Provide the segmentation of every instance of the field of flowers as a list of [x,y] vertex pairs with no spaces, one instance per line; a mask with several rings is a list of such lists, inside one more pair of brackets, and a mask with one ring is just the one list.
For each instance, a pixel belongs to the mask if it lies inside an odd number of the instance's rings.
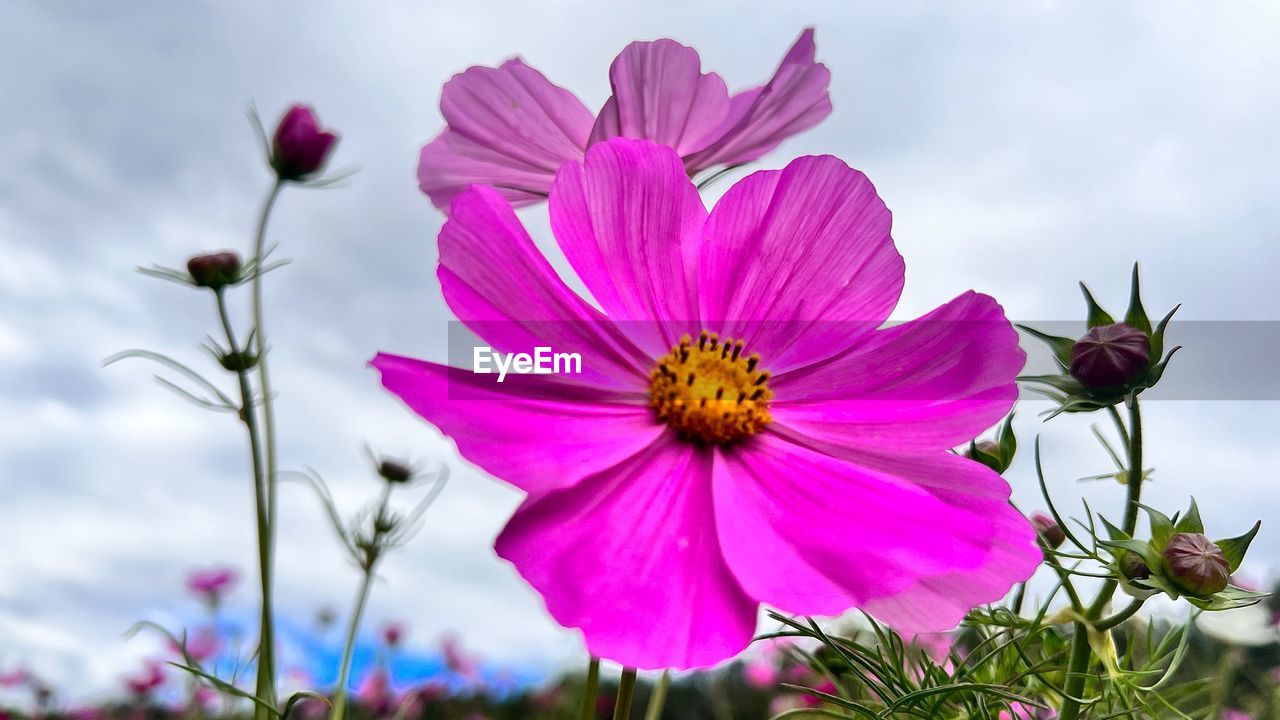
[[[1083,292],[1078,333],[1011,321],[999,301],[974,287],[914,319],[892,322],[912,259],[894,243],[892,204],[864,173],[834,155],[787,156],[784,143],[830,117],[831,68],[819,61],[815,29],[803,30],[760,84],[735,93],[694,49],[670,39],[629,43],[606,70],[611,94],[598,113],[522,59],[464,70],[439,91],[445,128],[421,149],[417,178],[422,194],[446,219],[437,237],[439,290],[465,340],[449,337],[451,365],[369,347],[370,392],[385,392],[449,439],[465,461],[526,495],[493,545],[494,561],[510,563],[556,623],[582,636],[581,668],[534,681],[467,648],[465,637],[442,637],[429,664],[402,656],[414,619],[379,626],[366,616],[389,557],[408,548],[450,486],[447,465],[369,450],[367,503],[347,508],[315,470],[281,457],[272,304],[263,288],[309,250],[272,236],[272,213],[302,192],[342,192],[342,133],[305,102],[282,109],[271,124],[250,113],[269,180],[252,235],[240,249],[193,248],[183,267],[142,266],[144,279],[172,283],[207,300],[203,366],[149,348],[122,348],[105,363],[151,367],[167,391],[239,428],[252,515],[233,519],[256,539],[257,566],[193,568],[184,591],[205,610],[202,622],[183,627],[140,621],[128,634],[163,639],[167,652],[122,673],[115,700],[79,707],[16,657],[0,666],[0,688],[14,703],[0,718],[338,720],[909,718],[988,719],[1280,718],[1280,603],[1238,572],[1263,522],[1208,527],[1195,498],[1156,508],[1143,494],[1162,460],[1148,452],[1147,394],[1179,370],[1178,309],[1144,303],[1141,263],[1097,267],[1098,277],[1044,280],[1057,293]],[[312,491],[351,568],[352,606],[317,610],[314,634],[341,638],[335,677],[322,679],[282,658],[276,593],[281,484],[288,481]],[[1111,504],[1091,507],[1041,452],[1067,432],[1055,418],[1087,415]],[[1033,461],[1042,494],[1036,507],[1014,507],[1004,474],[1017,456]],[[540,208],[580,287],[564,280],[516,208]],[[1130,280],[1127,297],[1095,297],[1087,284],[1122,274]],[[256,616],[248,626],[223,614],[228,597],[251,598]],[[1039,434],[1018,436],[1011,418],[1045,409]],[[1045,354],[1049,369],[1030,371],[1031,353]],[[752,167],[772,152],[777,170]]]

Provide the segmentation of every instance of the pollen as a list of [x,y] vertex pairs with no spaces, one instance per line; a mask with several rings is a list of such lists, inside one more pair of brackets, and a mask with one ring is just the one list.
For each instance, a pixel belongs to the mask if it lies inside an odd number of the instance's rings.
[[658,360],[656,368],[650,373],[650,404],[658,417],[687,439],[710,444],[726,444],[755,434],[772,420],[767,406],[772,396],[768,386],[769,372],[759,369],[759,354],[743,355],[744,342],[739,339],[720,339],[716,334],[703,331],[695,343],[687,334],[672,351]]

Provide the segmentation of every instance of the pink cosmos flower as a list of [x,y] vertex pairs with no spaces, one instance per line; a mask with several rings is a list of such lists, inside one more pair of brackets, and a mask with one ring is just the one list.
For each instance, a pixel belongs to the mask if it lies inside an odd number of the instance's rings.
[[238,582],[238,575],[235,569],[228,567],[217,567],[204,570],[194,570],[187,576],[186,585],[189,590],[211,604],[216,604]]
[[309,178],[323,169],[338,138],[337,134],[322,129],[312,109],[304,105],[292,105],[278,124],[272,139],[271,163],[282,180],[300,180]]
[[166,675],[163,664],[157,661],[148,661],[140,674],[124,678],[125,687],[133,694],[140,697],[145,697],[165,683]]
[[1222,711],[1221,720],[1253,720],[1253,716],[1243,711],[1236,709],[1227,709]]
[[[186,654],[196,661],[205,662],[216,656],[222,650],[222,640],[216,628],[206,625],[187,635],[185,649]],[[181,656],[183,652],[183,647],[176,643],[171,643],[171,648],[177,655]]]
[[789,50],[772,78],[764,85],[729,95],[725,81],[716,73],[703,73],[697,51],[668,39],[629,44],[612,63],[609,75],[613,93],[596,118],[579,99],[516,58],[496,68],[471,67],[445,84],[439,105],[447,128],[422,150],[418,174],[421,189],[439,209],[448,211],[453,199],[473,184],[491,185],[516,207],[544,201],[559,167],[566,161],[581,161],[587,148],[614,137],[646,138],[677,150],[689,175],[710,167],[741,164],[761,157],[786,139],[816,125],[831,112],[828,69],[816,62],[812,29],[805,30]]
[[402,623],[392,622],[385,625],[383,629],[383,640],[386,645],[393,648],[398,647],[402,641],[405,633],[405,629]]
[[500,192],[478,185],[459,196],[440,235],[438,275],[446,301],[460,320],[498,352],[527,354],[539,345],[581,354],[581,374],[494,376],[383,353],[372,361],[387,388],[455,441],[463,457],[529,494],[495,546],[543,596],[554,619],[582,631],[592,654],[642,668],[710,666],[739,652],[751,641],[761,602],[795,614],[835,615],[857,606],[905,632],[949,631],[973,605],[999,599],[1042,560],[1031,524],[1008,503],[1009,485],[987,467],[950,452],[1000,420],[1016,399],[1015,377],[1025,361],[1015,333],[995,300],[970,291],[916,321],[881,330],[904,283],[904,265],[890,236],[890,214],[865,176],[831,156],[797,158],[783,170],[756,172],[734,185],[708,214],[675,151],[649,142],[615,138],[561,169],[550,192],[550,221],[556,240],[601,309],[571,291],[537,249]]
[[441,642],[441,650],[447,669],[454,674],[469,682],[476,682],[479,678],[479,669],[475,660],[461,648],[461,643],[455,635],[446,635]]
[[376,716],[382,716],[391,713],[398,704],[397,696],[392,686],[390,675],[387,669],[381,666],[375,666],[364,678],[357,691],[357,696],[361,704],[368,709]]

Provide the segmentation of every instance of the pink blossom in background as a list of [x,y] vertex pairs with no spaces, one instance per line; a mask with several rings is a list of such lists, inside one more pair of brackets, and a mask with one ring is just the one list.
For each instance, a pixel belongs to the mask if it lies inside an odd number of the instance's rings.
[[196,570],[189,573],[186,582],[186,587],[193,593],[212,605],[216,605],[235,585],[238,581],[238,574],[235,569],[228,567],[217,567],[203,570]]
[[743,679],[747,685],[762,690],[774,687],[779,682],[779,671],[772,661],[762,658],[755,658],[745,663],[743,667]]
[[398,647],[402,641],[405,633],[404,624],[392,622],[385,625],[383,629],[383,640],[386,645],[393,648]]
[[1236,709],[1227,709],[1222,712],[1220,720],[1253,720],[1253,716],[1243,711]]
[[398,705],[398,699],[393,689],[389,672],[385,667],[379,665],[372,668],[364,678],[358,687],[356,695],[360,703],[378,716],[386,715],[394,711]]
[[786,139],[819,123],[831,112],[828,69],[816,61],[812,29],[802,32],[767,84],[732,94],[719,74],[702,72],[698,52],[669,39],[629,44],[616,58],[608,71],[613,93],[596,118],[571,92],[550,83],[542,74],[515,58],[497,68],[473,67],[455,76],[443,89],[440,106],[447,128],[422,150],[418,173],[421,188],[438,208],[448,211],[453,199],[473,184],[491,185],[516,207],[545,200],[559,166],[568,161],[581,161],[587,148],[614,137],[641,138],[668,145],[679,153],[689,175],[710,167],[734,165],[758,159]]
[[483,341],[502,353],[529,352],[537,345],[583,354],[581,375],[520,375],[498,385],[494,377],[384,353],[373,359],[384,386],[455,441],[463,457],[528,494],[495,546],[541,594],[558,623],[582,630],[590,653],[638,668],[703,668],[735,655],[750,643],[762,602],[788,613],[833,616],[858,607],[905,633],[948,631],[975,605],[996,600],[1032,573],[1042,558],[1032,527],[1008,502],[1009,485],[994,471],[949,451],[992,426],[1011,409],[1024,356],[1001,307],[988,296],[969,291],[918,320],[881,330],[904,284],[904,265],[890,236],[890,214],[866,177],[832,156],[798,158],[782,170],[756,172],[735,184],[708,215],[676,152],[651,142],[614,138],[561,169],[549,194],[553,235],[602,311],[569,290],[537,249],[501,193],[480,185],[460,195],[439,237],[439,278],[448,306]]
[[477,662],[463,650],[459,639],[454,635],[445,635],[441,642],[441,652],[447,669],[452,673],[469,682],[475,682],[479,680],[479,670]]
[[[187,635],[185,648],[186,654],[196,661],[205,662],[216,656],[222,647],[222,641],[217,630],[212,627],[204,626]],[[183,647],[175,643],[170,648],[181,658]]]
[[166,679],[165,665],[157,661],[148,661],[141,673],[124,679],[124,683],[129,692],[137,696],[146,696],[163,685]]
[[0,673],[0,688],[12,689],[24,686],[31,682],[33,677],[30,671],[24,668],[17,669]]

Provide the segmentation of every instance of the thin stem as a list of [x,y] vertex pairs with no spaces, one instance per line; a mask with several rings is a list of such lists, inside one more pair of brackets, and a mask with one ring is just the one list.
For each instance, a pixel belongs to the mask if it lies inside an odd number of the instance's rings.
[[644,720],[661,720],[670,683],[670,670],[664,670],[659,679],[650,697]]
[[[270,707],[276,705],[276,680],[274,646],[273,579],[277,509],[277,472],[276,439],[273,404],[267,366],[266,339],[263,320],[262,285],[262,267],[266,230],[271,211],[283,186],[283,181],[277,179],[268,194],[261,211],[254,243],[254,262],[257,269],[252,282],[254,343],[259,375],[259,388],[262,396],[263,442],[265,466],[264,492],[265,502],[265,527],[259,532],[259,554],[262,606],[256,696]],[[270,720],[270,711],[265,707],[255,704],[254,720]],[[253,414],[251,407],[247,412]]]
[[614,714],[614,720],[629,720],[636,682],[637,672],[635,668],[624,668],[621,675],[617,692]]
[[[264,590],[261,618],[262,628],[271,628],[271,610],[268,591],[270,584],[270,564],[265,549],[270,547],[272,533],[269,512],[269,497],[267,491],[267,478],[261,450],[262,444],[256,413],[253,406],[253,396],[248,370],[242,367],[236,371],[240,393],[239,416],[247,430],[254,482],[255,511],[259,549],[260,575]],[[219,288],[215,293],[218,313],[231,353],[241,353],[245,350],[238,343],[229,315],[223,289]],[[259,680],[261,684],[263,663],[261,646],[259,656]],[[265,720],[265,709],[255,705],[255,720],[258,716],[259,710],[263,711]],[[259,698],[264,689],[259,685]],[[264,629],[263,638],[269,634]]]
[[593,656],[590,660],[584,687],[582,703],[579,716],[581,720],[593,720],[596,716],[596,703],[599,681],[599,668],[600,662],[598,658]]
[[[1076,720],[1083,706],[1078,699],[1083,691],[1092,655],[1088,642],[1089,624],[1098,620],[1114,595],[1118,582],[1114,578],[1106,580],[1084,618],[1075,623],[1071,654],[1064,686],[1065,696],[1059,720]],[[1125,401],[1130,415],[1127,429],[1118,411],[1113,407],[1109,412],[1127,449],[1126,496],[1123,524],[1123,530],[1132,537],[1136,529],[1143,481],[1143,445],[1141,417],[1137,395],[1132,393]],[[1117,624],[1138,610],[1132,604],[1102,624],[1120,618]]]
[[374,571],[371,567],[365,571],[355,598],[346,637],[338,679],[329,716],[330,720],[344,720],[352,660],[359,630],[367,604],[374,577]]
[[1137,613],[1143,606],[1145,601],[1141,599],[1134,599],[1130,604],[1120,611],[1110,617],[1100,620],[1093,625],[1095,629],[1101,631],[1109,630],[1119,625]]
[[1073,633],[1071,653],[1063,690],[1064,695],[1062,709],[1058,720],[1077,720],[1082,706],[1078,699],[1083,694],[1089,664],[1091,659],[1091,650],[1088,640],[1088,628],[1084,622],[1076,622]]

